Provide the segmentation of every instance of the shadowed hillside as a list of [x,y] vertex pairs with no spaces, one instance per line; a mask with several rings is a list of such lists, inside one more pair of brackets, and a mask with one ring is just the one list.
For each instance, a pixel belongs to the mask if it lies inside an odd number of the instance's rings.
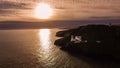
[[101,56],[99,55],[104,56],[110,56],[116,58],[120,58],[120,53],[119,55],[120,49],[120,26],[110,25],[111,26],[105,25],[88,25],[86,26],[81,26],[77,28],[67,30],[63,31],[60,31],[56,33],[57,38],[58,37],[62,37],[61,38],[56,40],[55,43],[55,45],[58,45],[62,47],[61,49],[73,52],[75,51],[76,54],[76,51],[79,55],[80,54],[82,53],[87,55],[90,56],[97,56],[97,55]]

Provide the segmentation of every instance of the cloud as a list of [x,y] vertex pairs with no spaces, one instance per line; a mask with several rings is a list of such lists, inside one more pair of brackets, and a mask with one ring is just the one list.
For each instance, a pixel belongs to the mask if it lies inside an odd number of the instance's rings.
[[0,9],[0,15],[5,16],[11,13],[14,13],[10,10],[4,10]]
[[30,10],[32,8],[27,6],[30,4],[24,2],[20,2],[8,1],[0,1],[0,16],[8,16],[6,17],[12,16],[16,16],[14,15],[18,16],[23,14],[21,13],[20,15],[20,11],[26,10]]
[[120,17],[120,16],[92,16],[89,18],[94,19],[119,19]]
[[[120,7],[119,9],[120,5],[120,0],[43,0],[45,2],[51,5],[55,10],[55,13],[57,14],[54,14],[53,19],[57,20],[61,19],[59,20],[74,20],[74,19],[76,20],[89,19],[87,18],[92,19],[110,19],[115,18],[120,19]],[[23,18],[21,17],[29,18],[27,17],[35,18],[31,16],[35,15],[34,14],[34,9],[36,5],[42,1],[42,0],[1,0],[0,3],[0,16],[3,15],[1,16],[6,16],[12,18],[12,16],[20,17]]]
[[24,3],[20,3],[8,1],[2,1],[4,2],[0,2],[0,9],[29,9],[29,8],[25,6],[28,4]]

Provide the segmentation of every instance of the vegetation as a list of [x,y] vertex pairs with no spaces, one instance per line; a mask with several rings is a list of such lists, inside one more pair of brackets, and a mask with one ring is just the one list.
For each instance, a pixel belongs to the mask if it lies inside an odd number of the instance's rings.
[[[83,53],[90,55],[109,55],[115,57],[120,58],[120,53],[119,55],[120,49],[120,26],[117,26],[113,25],[115,26],[110,25],[112,26],[104,25],[89,25],[85,26],[81,26],[77,28],[73,29],[66,30],[64,31],[60,31],[56,33],[57,38],[58,37],[60,37],[62,38],[55,41],[55,45],[58,45],[62,47],[62,49],[70,50],[71,51],[75,51],[75,50],[80,53],[82,52]],[[71,41],[71,39],[75,39],[76,40],[72,41]],[[81,40],[78,40],[75,38],[79,38]]]

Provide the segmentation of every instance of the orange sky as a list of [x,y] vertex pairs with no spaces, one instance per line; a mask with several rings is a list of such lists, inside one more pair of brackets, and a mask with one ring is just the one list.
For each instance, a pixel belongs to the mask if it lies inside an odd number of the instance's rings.
[[34,17],[34,10],[35,8],[38,3],[43,2],[47,3],[53,7],[54,8],[54,12],[55,12],[53,16],[52,15],[51,19],[47,19],[49,20],[99,20],[103,19],[101,20],[114,19],[120,19],[120,0],[28,0],[30,1],[26,0],[0,0],[0,21],[7,20],[12,20],[29,21],[41,21],[41,20]]

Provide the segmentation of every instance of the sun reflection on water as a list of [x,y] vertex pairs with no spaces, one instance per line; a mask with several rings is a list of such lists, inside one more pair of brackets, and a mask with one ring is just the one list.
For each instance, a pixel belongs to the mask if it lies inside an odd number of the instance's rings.
[[51,35],[50,29],[40,29],[39,33],[40,41],[42,49],[47,50],[49,48],[50,44],[50,33]]

